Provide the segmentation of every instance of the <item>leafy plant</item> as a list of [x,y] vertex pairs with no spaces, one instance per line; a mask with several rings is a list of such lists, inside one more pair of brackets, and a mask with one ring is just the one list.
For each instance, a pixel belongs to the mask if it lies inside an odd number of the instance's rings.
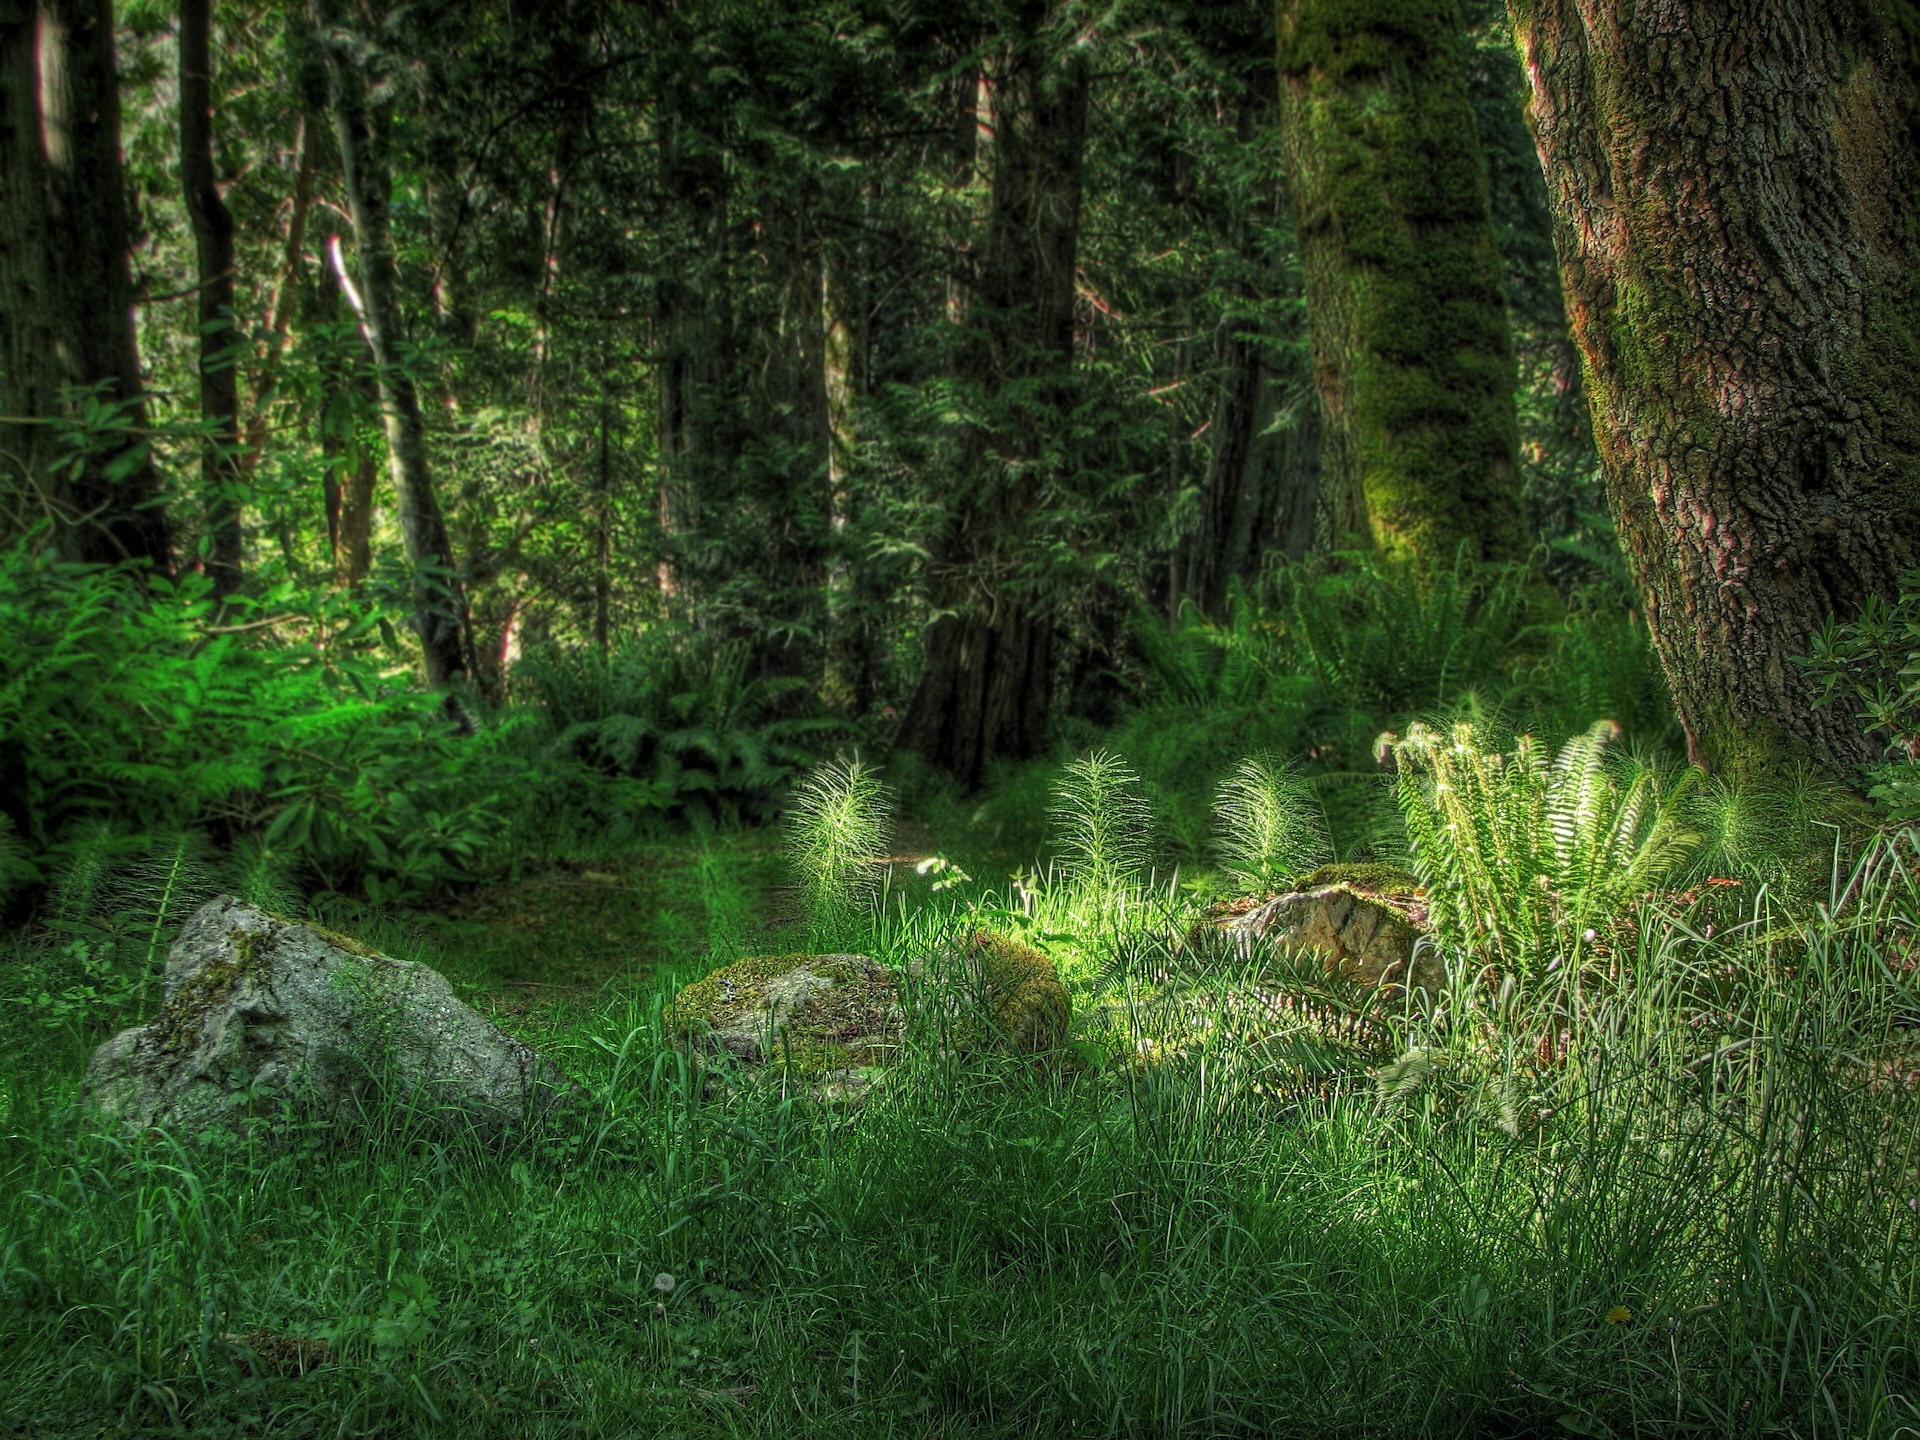
[[1330,856],[1326,829],[1317,798],[1296,765],[1270,756],[1247,757],[1219,787],[1216,808],[1217,845],[1225,868],[1244,891],[1276,890]]
[[1111,751],[1098,748],[1067,763],[1057,779],[1049,812],[1067,873],[1080,895],[1090,898],[1110,897],[1136,884],[1151,857],[1152,816],[1134,769]]
[[541,709],[552,738],[552,756],[587,766],[598,774],[628,781],[630,801],[655,809],[667,820],[710,825],[732,820],[772,820],[793,777],[818,759],[818,746],[826,737],[847,732],[845,722],[806,711],[807,682],[794,676],[748,676],[752,653],[743,642],[712,645],[685,631],[662,627],[610,655],[584,649],[544,651],[523,661],[514,676],[524,696]]
[[1607,748],[1619,735],[1611,721],[1601,721],[1565,745],[1551,763],[1533,738],[1521,736],[1510,754],[1483,751],[1471,724],[1456,724],[1446,734],[1416,723],[1404,739],[1383,737],[1395,760],[1398,795],[1419,873],[1429,889],[1431,925],[1442,948],[1460,959],[1488,962],[1523,977],[1578,963],[1596,937],[1681,862],[1700,840],[1682,824],[1682,802],[1690,779],[1666,786],[1651,768],[1635,767],[1622,776],[1608,761]]
[[1823,680],[1823,704],[1848,704],[1860,714],[1868,733],[1882,739],[1882,759],[1867,769],[1870,797],[1880,804],[1891,821],[1902,825],[1920,822],[1920,568],[1903,574],[1898,599],[1891,604],[1872,596],[1857,619],[1843,624],[1829,616],[1805,663]]
[[870,904],[880,882],[880,858],[892,833],[892,795],[873,769],[856,756],[838,758],[816,769],[797,787],[788,814],[787,847],[805,895],[808,913],[817,937],[843,927]]

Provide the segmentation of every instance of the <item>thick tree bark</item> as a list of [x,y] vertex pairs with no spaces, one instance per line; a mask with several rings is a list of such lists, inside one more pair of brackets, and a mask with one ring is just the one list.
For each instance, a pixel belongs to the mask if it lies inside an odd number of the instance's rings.
[[1552,203],[1570,320],[1584,358],[1597,442],[1614,514],[1697,765],[1745,775],[1807,760],[1844,771],[1870,754],[1855,715],[1816,704],[1817,683],[1796,664],[1827,615],[1851,619],[1869,597],[1894,595],[1900,572],[1920,555],[1920,185],[1896,32],[1880,0],[1508,0]]
[[[0,460],[25,501],[26,518],[50,513],[77,559],[109,563],[133,558],[167,569],[170,549],[158,478],[144,437],[145,413],[131,314],[130,225],[119,142],[119,103],[111,0],[0,0],[0,278]],[[67,467],[56,424],[83,419],[73,397],[85,393],[116,407],[112,424],[93,430],[78,464]]]
[[[432,483],[425,424],[415,384],[405,365],[405,338],[389,219],[390,179],[384,155],[385,125],[371,105],[360,37],[336,21],[337,0],[314,0],[337,139],[356,244],[358,291],[348,290],[373,357],[388,452],[388,468],[395,487],[400,524],[414,576],[414,623],[421,642],[428,682],[437,687],[466,675],[463,592],[446,526]],[[335,240],[333,249],[338,276],[345,288],[349,280]]]
[[1280,0],[1279,57],[1287,186],[1302,253],[1311,341],[1325,422],[1325,477],[1330,521],[1385,551],[1435,565],[1448,565],[1461,545],[1482,559],[1518,560],[1529,551],[1516,459],[1515,375],[1481,149],[1472,112],[1457,0]]
[[[928,628],[923,673],[898,741],[971,784],[979,783],[989,759],[1025,759],[1040,752],[1048,734],[1054,675],[1055,622],[1042,597],[1016,578],[1039,488],[1034,466],[1067,401],[1065,380],[1073,359],[1076,270],[1090,78],[1083,55],[1061,41],[1061,18],[1050,5],[1022,4],[1004,49],[989,67],[991,196],[968,302],[959,368],[996,414],[962,438],[957,494],[945,536],[933,556],[939,618]],[[1009,383],[1036,382],[1017,410],[1000,403]]]
[[239,331],[235,323],[234,227],[218,183],[214,156],[210,0],[181,0],[179,38],[181,179],[196,246],[199,314],[198,371],[203,434],[201,476],[209,546],[207,568],[218,597],[236,594],[242,583],[242,503],[237,374]]

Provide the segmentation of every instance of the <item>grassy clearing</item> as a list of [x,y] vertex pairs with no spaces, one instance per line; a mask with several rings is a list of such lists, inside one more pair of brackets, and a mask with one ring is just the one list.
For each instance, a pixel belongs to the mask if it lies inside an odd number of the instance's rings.
[[[403,1108],[288,1144],[124,1144],[90,1133],[70,1106],[84,1040],[9,1049],[0,1173],[0,1422],[15,1434],[684,1436],[1774,1434],[1895,1437],[1920,1422],[1915,1069],[1911,853],[1881,849],[1807,921],[1751,901],[1744,924],[1646,913],[1611,982],[1577,999],[1551,983],[1491,994],[1461,983],[1435,1009],[1366,1016],[1401,1060],[1382,1070],[1323,1011],[1229,1005],[1274,983],[1178,946],[1196,911],[1181,889],[1125,880],[897,888],[859,934],[821,936],[903,962],[943,935],[985,919],[1051,948],[1077,993],[1076,1047],[1050,1064],[916,1060],[852,1113],[740,1079],[705,1086],[660,1039],[659,1009],[674,980],[741,953],[790,945],[797,919],[766,908],[765,847],[731,841],[635,857],[616,887],[581,875],[501,893],[488,930],[366,920],[364,939],[406,943],[484,988],[532,978],[576,997],[586,950],[626,962],[592,1003],[503,1008],[592,1089],[593,1123],[504,1151],[421,1140]],[[563,956],[515,935],[517,914],[529,936],[584,937]]]

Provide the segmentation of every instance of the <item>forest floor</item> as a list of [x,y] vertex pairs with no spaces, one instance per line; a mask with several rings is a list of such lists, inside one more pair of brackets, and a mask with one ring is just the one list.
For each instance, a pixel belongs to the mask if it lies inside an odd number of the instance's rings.
[[[595,1100],[587,1129],[509,1151],[425,1139],[400,1112],[385,1129],[274,1146],[129,1145],[75,1123],[71,1102],[86,1049],[0,1057],[8,1091],[0,1151],[0,1437],[586,1437],[1137,1437],[1907,1434],[1920,1420],[1920,1316],[1912,1196],[1917,1099],[1847,1080],[1849,1011],[1794,988],[1755,988],[1731,1040],[1703,1052],[1658,996],[1609,1013],[1607,1045],[1559,1068],[1501,1068],[1478,1046],[1414,1073],[1402,1103],[1303,1024],[1245,1039],[1202,1016],[1186,1047],[1139,1062],[1154,1002],[1116,1006],[1099,978],[1119,953],[1161,970],[1202,900],[1172,889],[1098,907],[923,826],[897,837],[886,922],[859,944],[900,965],[943,923],[1007,925],[1048,946],[1076,991],[1075,1063],[922,1057],[854,1111],[816,1104],[803,1090],[703,1075],[661,1040],[658,1005],[677,986],[736,956],[802,949],[809,935],[776,832],[723,832],[533,871],[428,907],[325,916],[373,946],[441,967],[475,1003],[561,1061]],[[1820,952],[1838,998],[1881,971],[1871,930]],[[938,891],[919,861],[955,846],[976,878]]]

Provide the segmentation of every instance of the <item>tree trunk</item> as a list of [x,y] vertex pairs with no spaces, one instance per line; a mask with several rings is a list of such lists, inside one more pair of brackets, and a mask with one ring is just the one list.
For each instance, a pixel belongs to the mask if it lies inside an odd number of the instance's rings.
[[1226,380],[1212,425],[1213,449],[1201,495],[1200,527],[1189,555],[1183,591],[1204,614],[1220,616],[1232,585],[1256,580],[1269,555],[1298,560],[1314,546],[1320,486],[1319,398],[1304,375],[1294,382],[1272,370],[1264,345],[1236,335],[1225,344]]
[[1869,0],[1509,0],[1552,207],[1570,319],[1585,362],[1595,431],[1611,505],[1696,764],[1745,776],[1807,760],[1843,772],[1870,755],[1856,715],[1817,704],[1818,683],[1796,664],[1826,617],[1853,618],[1870,597],[1895,595],[1901,570],[1920,558],[1920,190],[1900,51],[1888,8]]
[[306,289],[300,284],[307,224],[311,209],[317,144],[314,132],[319,122],[313,115],[303,114],[297,122],[293,182],[279,265],[265,320],[266,340],[247,417],[240,459],[243,479],[250,478],[257,468],[266,439],[271,404],[280,382],[294,298]]
[[1311,342],[1325,421],[1325,477],[1334,524],[1352,525],[1364,516],[1365,536],[1383,551],[1435,566],[1449,565],[1460,546],[1485,559],[1518,560],[1530,549],[1518,481],[1514,367],[1481,150],[1468,93],[1466,59],[1456,0],[1280,0],[1279,59],[1287,185],[1302,254]]
[[[20,483],[26,518],[52,514],[71,551],[81,560],[108,563],[134,558],[167,569],[170,549],[159,484],[144,434],[144,401],[131,314],[130,225],[119,143],[119,103],[111,0],[8,0],[0,5],[0,295],[0,445],[11,483]],[[56,425],[77,421],[86,433],[82,457],[70,468]],[[76,403],[85,393],[113,408],[111,418],[90,415]]]
[[[957,496],[944,535],[934,551],[935,602],[943,615],[928,628],[926,661],[898,741],[972,785],[979,782],[989,759],[1025,759],[1040,752],[1048,735],[1056,638],[1045,596],[1017,578],[1033,538],[1026,533],[1039,497],[1036,464],[1069,399],[1066,381],[1073,359],[1076,270],[1090,78],[1084,56],[1063,37],[1063,17],[1050,5],[1029,2],[1018,7],[1017,28],[988,69],[991,116],[989,209],[978,250],[959,363],[961,376],[976,385],[991,413],[962,437]],[[1016,409],[1000,402],[1007,385],[1038,381]]]
[[384,153],[386,125],[370,103],[362,49],[354,33],[335,22],[339,0],[315,0],[345,187],[355,234],[359,289],[352,290],[336,239],[331,246],[337,274],[359,316],[373,360],[400,523],[414,577],[414,623],[422,645],[428,682],[437,688],[466,675],[463,593],[444,519],[433,488],[424,419],[413,379],[405,367],[405,340],[389,221],[390,181]]
[[242,582],[242,505],[237,377],[239,332],[235,322],[234,228],[217,180],[213,145],[210,0],[181,0],[179,34],[181,178],[196,245],[199,319],[198,369],[202,426],[202,487],[209,544],[207,567],[217,596],[223,599],[238,592]]

